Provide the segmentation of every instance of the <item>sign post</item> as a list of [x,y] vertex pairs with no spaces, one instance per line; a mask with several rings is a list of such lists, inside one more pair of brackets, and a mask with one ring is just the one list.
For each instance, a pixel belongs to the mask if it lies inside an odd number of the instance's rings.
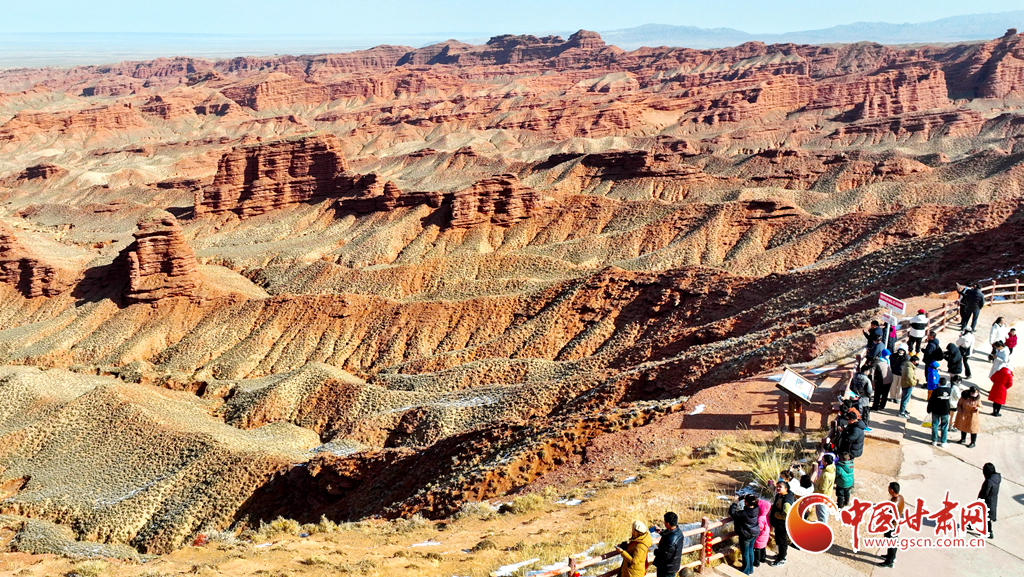
[[890,312],[883,314],[883,320],[885,324],[883,335],[883,342],[886,348],[889,348],[889,343],[891,327],[895,327],[898,323],[898,318],[894,315],[899,314],[905,314],[906,308],[906,302],[886,293],[881,292],[878,300],[879,306],[887,308]]
[[782,376],[776,386],[786,392],[788,396],[788,428],[790,432],[795,431],[796,417],[796,413],[803,413],[803,403],[810,404],[813,393],[815,389],[815,385],[799,376],[797,373],[786,367]]

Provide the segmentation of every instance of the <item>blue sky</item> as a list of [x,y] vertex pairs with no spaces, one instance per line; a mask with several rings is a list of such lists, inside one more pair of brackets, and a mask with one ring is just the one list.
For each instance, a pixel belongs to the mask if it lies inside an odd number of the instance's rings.
[[822,28],[861,21],[904,22],[924,22],[962,14],[1010,11],[1024,8],[1021,0],[809,0],[778,2],[746,0],[715,1],[671,0],[652,1],[638,0],[529,0],[507,1],[483,0],[374,0],[359,2],[332,0],[174,0],[168,1],[126,0],[0,0],[0,33],[111,32],[247,34],[406,34],[448,32],[459,35],[577,30],[611,30],[651,23],[733,28],[756,33],[773,33]]

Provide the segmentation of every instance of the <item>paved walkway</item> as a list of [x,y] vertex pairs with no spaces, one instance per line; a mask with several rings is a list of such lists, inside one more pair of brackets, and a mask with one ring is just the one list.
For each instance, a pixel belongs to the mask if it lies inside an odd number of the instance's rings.
[[[1020,333],[1024,331],[1024,305],[999,305],[984,308],[978,324],[978,343],[971,361],[973,376],[968,382],[983,391],[982,430],[974,450],[958,444],[959,432],[951,429],[945,449],[931,445],[930,430],[921,425],[927,421],[925,389],[916,389],[908,408],[911,418],[907,421],[896,416],[899,407],[890,403],[885,411],[872,411],[873,432],[868,435],[877,441],[898,443],[903,456],[897,479],[909,504],[922,497],[931,510],[937,509],[948,490],[952,500],[965,503],[974,501],[984,479],[980,468],[991,461],[1002,475],[997,522],[994,526],[995,538],[987,543],[985,549],[912,549],[898,553],[895,569],[881,568],[876,565],[884,551],[851,551],[849,535],[834,521],[830,524],[837,533],[836,543],[827,554],[813,555],[791,549],[786,566],[779,568],[761,566],[754,573],[765,576],[818,577],[824,575],[840,577],[912,576],[933,577],[945,575],[997,577],[1024,576],[1024,453],[1021,434],[1024,430],[1024,350],[1018,349],[1011,358],[1015,368],[1015,387],[1011,389],[1001,418],[990,417],[992,407],[986,396],[990,387],[988,353],[990,349],[987,341],[990,327],[996,317],[1001,316]],[[870,483],[859,496],[863,499],[879,499],[879,481]],[[945,330],[938,335],[943,348],[959,336],[956,330]],[[931,521],[927,521],[919,536],[933,536]],[[858,458],[857,482],[858,492],[862,485],[860,462]],[[739,574],[724,568],[720,573],[734,575]]]

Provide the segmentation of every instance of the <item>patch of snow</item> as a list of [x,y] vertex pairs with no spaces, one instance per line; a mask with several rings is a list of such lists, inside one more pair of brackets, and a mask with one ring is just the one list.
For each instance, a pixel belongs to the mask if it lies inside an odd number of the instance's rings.
[[702,413],[705,409],[706,408],[705,404],[698,404],[691,413],[688,414],[691,416],[696,415]]
[[636,476],[632,476],[622,480],[622,484],[627,484],[635,482],[638,478]]
[[766,379],[772,381],[776,382],[780,382],[783,376],[784,375],[780,374],[778,375],[771,375],[766,377]]
[[423,542],[417,543],[410,545],[410,547],[417,547],[434,546],[438,546],[442,543],[432,540],[428,540]]
[[492,574],[495,577],[511,577],[518,570],[522,568],[533,564],[539,562],[539,558],[535,558],[524,561],[500,567]]
[[556,504],[562,504],[568,506],[575,506],[580,505],[583,501],[579,499],[562,499],[557,501],[556,500]]

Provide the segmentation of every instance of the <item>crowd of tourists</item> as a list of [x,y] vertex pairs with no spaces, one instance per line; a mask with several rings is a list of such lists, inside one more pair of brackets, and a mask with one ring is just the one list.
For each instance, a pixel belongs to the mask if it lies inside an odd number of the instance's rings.
[[[867,341],[863,363],[857,369],[816,461],[808,470],[798,464],[782,472],[774,486],[774,496],[769,501],[752,494],[741,495],[728,509],[738,537],[743,573],[750,575],[759,565],[784,566],[791,545],[786,523],[787,514],[799,498],[815,493],[833,497],[840,510],[848,507],[854,487],[854,462],[863,455],[865,433],[870,431],[871,412],[886,411],[890,402],[898,405],[898,416],[910,420],[908,409],[914,388],[926,389],[932,444],[945,448],[950,425],[960,433],[959,443],[976,448],[982,412],[982,398],[979,388],[963,379],[972,379],[971,362],[979,363],[975,351],[977,320],[986,299],[977,284],[959,290],[961,324],[957,340],[943,347],[935,331],[928,329],[929,319],[925,310],[900,322],[906,327],[907,343],[899,343],[897,327],[890,327],[888,333],[874,320],[864,334]],[[664,529],[650,529],[641,521],[634,522],[631,539],[616,548],[623,557],[620,577],[641,577],[646,574],[648,550],[652,547],[651,531],[661,533],[653,561],[659,577],[674,576],[679,571],[684,541],[675,512],[664,515]],[[988,336],[993,351],[987,357],[991,387],[987,397],[992,404],[992,417],[999,417],[1014,376],[1010,358],[1017,343],[1016,330],[1007,327],[1002,316],[993,323]],[[988,539],[992,539],[1001,477],[992,463],[983,465],[984,480],[978,497],[988,505]],[[902,518],[905,504],[898,481],[888,485],[888,496]],[[829,517],[827,505],[816,505],[806,513],[827,524]],[[888,548],[878,566],[894,567],[897,548]],[[773,537],[777,554],[768,561],[767,546]]]

